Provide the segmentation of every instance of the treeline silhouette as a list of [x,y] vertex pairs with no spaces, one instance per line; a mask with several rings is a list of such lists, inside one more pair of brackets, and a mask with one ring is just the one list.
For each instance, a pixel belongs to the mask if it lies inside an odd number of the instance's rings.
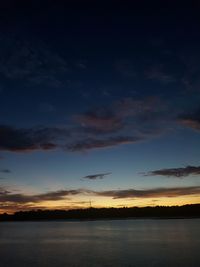
[[116,219],[139,218],[200,218],[200,204],[191,204],[193,205],[175,206],[167,206],[145,207],[136,207],[126,208],[128,207],[120,208],[89,208],[85,209],[65,210],[42,210],[20,211],[13,214],[7,214],[5,213],[0,215],[0,221],[27,221],[50,220],[85,220],[108,219]]

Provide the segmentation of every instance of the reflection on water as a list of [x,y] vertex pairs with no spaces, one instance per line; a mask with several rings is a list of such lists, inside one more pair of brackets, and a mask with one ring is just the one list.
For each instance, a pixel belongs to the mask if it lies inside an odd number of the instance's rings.
[[50,267],[75,267],[79,266],[84,267],[108,267],[106,266],[115,267],[145,267],[150,266],[175,267],[200,267],[200,219],[187,219],[183,220],[134,220],[71,222],[8,222],[0,224],[0,267],[41,267],[45,266]]

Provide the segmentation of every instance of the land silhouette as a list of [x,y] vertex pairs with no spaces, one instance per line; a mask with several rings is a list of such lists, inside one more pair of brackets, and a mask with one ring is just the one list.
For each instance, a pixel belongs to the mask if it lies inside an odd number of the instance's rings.
[[20,211],[16,212],[13,214],[9,214],[5,213],[0,215],[0,221],[25,221],[60,220],[86,220],[109,219],[117,219],[140,218],[166,218],[170,219],[177,218],[200,218],[200,204],[190,204],[192,205],[174,206],[166,206],[144,207],[133,207],[129,208],[125,207],[121,208],[92,208],[92,207],[85,209],[61,210],[42,210]]

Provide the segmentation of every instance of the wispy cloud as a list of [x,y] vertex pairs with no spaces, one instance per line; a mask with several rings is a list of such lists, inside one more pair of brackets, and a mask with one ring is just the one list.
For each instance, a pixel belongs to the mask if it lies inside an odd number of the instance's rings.
[[190,187],[180,187],[164,188],[160,188],[141,190],[132,189],[122,190],[112,190],[108,191],[96,192],[97,195],[101,196],[112,197],[113,199],[126,198],[151,198],[170,197],[176,197],[190,195],[199,195],[200,193],[200,186],[194,186]]
[[44,102],[45,103],[40,103],[39,107],[39,111],[43,113],[52,113],[56,111],[56,107],[50,103]]
[[109,105],[97,107],[89,110],[81,114],[74,116],[75,121],[79,123],[82,127],[92,129],[97,131],[97,130],[101,133],[110,133],[108,132],[114,133],[117,131],[119,132],[125,128],[127,124],[131,121],[136,128],[136,125],[138,129],[139,125],[138,122],[145,124],[149,119],[151,122],[155,122],[155,118],[157,119],[159,114],[163,115],[162,114],[163,109],[163,105],[159,99],[155,97],[150,97],[142,99],[139,99],[131,97],[126,97],[113,102]]
[[176,80],[173,75],[168,73],[163,70],[163,66],[159,65],[161,66],[156,66],[152,67],[147,71],[146,72],[146,77],[147,79],[156,80],[161,82],[166,83],[174,82]]
[[156,170],[143,174],[146,176],[158,176],[156,175],[162,176],[173,177],[182,178],[191,175],[200,175],[200,166],[189,166],[188,164],[188,166],[181,168],[172,168]]
[[11,170],[7,169],[0,169],[0,172],[3,173],[11,173]]
[[148,114],[154,115],[155,113],[160,112],[161,105],[160,100],[159,98],[155,97],[149,97],[141,99],[130,97],[126,97],[114,102],[113,103],[111,107],[115,112],[117,116],[123,119],[131,117],[135,118],[138,117]]
[[182,66],[184,70],[183,76],[181,80],[182,83],[185,88],[189,93],[194,92],[199,92],[200,90],[200,69],[199,64],[200,54],[198,49],[191,49],[188,47],[180,50],[179,58],[182,64]]
[[2,186],[0,186],[0,197],[10,193],[7,189]]
[[112,137],[105,139],[84,139],[80,141],[74,143],[67,146],[66,149],[72,151],[72,152],[81,151],[86,151],[94,149],[100,149],[112,147],[120,145],[129,144],[135,143],[142,140],[141,137],[136,137],[118,136],[116,137]]
[[135,78],[137,75],[136,69],[132,62],[129,60],[118,60],[115,64],[114,66],[118,73],[120,73],[122,76],[130,78]]
[[14,194],[4,189],[2,189],[2,191],[0,193],[0,203],[3,202],[8,202],[24,204],[27,203],[36,203],[44,201],[56,201],[64,199],[66,199],[66,197],[80,194],[85,193],[87,193],[87,190],[80,189],[70,190],[61,190],[49,192],[41,194],[32,195],[20,194]]
[[191,128],[195,130],[200,131],[200,109],[198,110],[188,114],[184,114],[180,116],[179,117],[178,119],[179,123],[180,123],[185,126]]
[[111,174],[111,172],[107,172],[109,173],[103,173],[88,175],[83,177],[83,179],[95,180],[98,179],[104,179],[106,175],[107,176]]
[[117,131],[121,129],[123,125],[121,119],[118,117],[110,110],[102,108],[97,108],[96,110],[92,110],[80,115],[74,116],[75,120],[80,123],[82,127],[83,127],[88,130],[87,131],[99,134],[113,132]]
[[45,44],[41,42],[37,44],[35,41],[26,39],[19,34],[18,36],[14,36],[10,34],[1,34],[0,37],[1,46],[0,59],[0,72],[5,78],[19,81],[28,82],[34,85],[36,84],[40,84],[44,86],[57,87],[62,86],[62,76],[68,72],[68,66],[65,59],[49,49]]

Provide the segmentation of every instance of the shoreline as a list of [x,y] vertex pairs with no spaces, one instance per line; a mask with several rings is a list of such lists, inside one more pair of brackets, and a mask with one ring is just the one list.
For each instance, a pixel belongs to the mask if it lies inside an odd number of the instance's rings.
[[85,221],[108,220],[112,220],[145,219],[164,220],[177,219],[189,219],[200,218],[200,204],[191,204],[193,205],[175,206],[168,207],[166,206],[146,207],[118,208],[90,208],[86,209],[66,210],[40,210],[20,211],[13,214],[9,214],[5,213],[0,215],[0,222],[7,221]]
[[178,216],[174,217],[172,216],[170,217],[136,217],[118,218],[111,218],[113,217],[107,218],[92,218],[78,219],[39,219],[21,220],[0,220],[0,223],[9,222],[87,222],[106,221],[117,221],[136,220],[185,220],[196,219],[200,219],[200,216],[186,217],[188,216]]

